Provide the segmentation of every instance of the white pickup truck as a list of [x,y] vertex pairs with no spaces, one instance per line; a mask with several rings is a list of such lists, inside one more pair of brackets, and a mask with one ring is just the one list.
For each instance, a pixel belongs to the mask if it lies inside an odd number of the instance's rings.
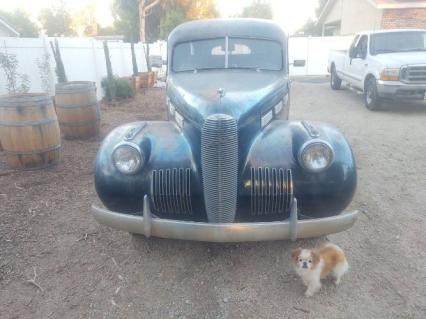
[[426,30],[411,30],[390,30],[363,32],[356,35],[348,51],[331,51],[329,58],[328,69],[331,75],[330,82],[332,89],[336,90],[340,89],[343,80],[350,86],[363,92],[366,107],[371,110],[379,110],[383,105],[383,99],[411,99],[424,100],[426,89]]

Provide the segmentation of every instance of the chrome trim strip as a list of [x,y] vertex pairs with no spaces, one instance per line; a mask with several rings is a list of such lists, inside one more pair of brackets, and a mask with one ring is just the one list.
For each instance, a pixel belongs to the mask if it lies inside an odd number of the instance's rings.
[[309,135],[310,137],[314,138],[318,138],[320,135],[319,131],[313,125],[307,121],[303,121],[301,122],[305,129]]
[[[154,218],[151,219],[149,213],[146,208],[143,216],[128,215],[110,211],[106,209],[92,205],[92,213],[94,217],[99,223],[113,228],[132,233],[155,237],[186,240],[214,242],[235,242],[258,241],[280,240],[292,238],[291,234],[296,233],[296,239],[315,237],[340,232],[351,228],[355,222],[358,216],[358,211],[345,213],[335,216],[323,218],[304,220],[298,220],[296,224],[296,231],[291,229],[291,223],[289,220],[277,222],[255,223],[206,223]],[[144,207],[148,207],[148,196],[144,197]]]

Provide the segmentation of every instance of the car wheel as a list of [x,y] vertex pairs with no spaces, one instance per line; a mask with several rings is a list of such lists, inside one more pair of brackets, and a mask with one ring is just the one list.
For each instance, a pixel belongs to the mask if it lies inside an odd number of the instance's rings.
[[338,76],[335,67],[333,66],[331,70],[330,84],[332,89],[335,90],[339,90],[341,87],[342,81]]
[[364,91],[364,97],[365,105],[368,109],[373,111],[375,110],[379,110],[381,106],[381,101],[378,95],[377,89],[376,80],[375,78],[371,78],[367,80]]

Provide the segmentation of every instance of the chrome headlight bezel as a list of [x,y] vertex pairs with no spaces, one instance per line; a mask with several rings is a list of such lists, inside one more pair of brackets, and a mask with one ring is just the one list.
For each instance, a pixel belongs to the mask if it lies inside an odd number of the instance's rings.
[[[321,139],[313,139],[304,143],[299,151],[298,156],[298,160],[300,165],[306,170],[312,173],[317,173],[322,172],[326,170],[331,166],[334,161],[335,156],[334,151],[331,145],[327,142]],[[312,169],[314,168],[308,166],[304,160],[305,154],[308,151],[313,147],[317,146],[319,145],[325,148],[329,153],[329,159],[327,165],[318,169]]]
[[[120,173],[128,175],[132,175],[137,173],[143,166],[145,163],[145,159],[144,155],[142,151],[138,145],[130,142],[124,142],[115,146],[111,154],[111,159],[114,166]],[[116,152],[121,148],[127,148],[132,151],[134,155],[136,155],[137,159],[136,161],[137,163],[135,167],[131,170],[124,170],[122,166],[118,165],[118,161],[115,157],[117,153]]]

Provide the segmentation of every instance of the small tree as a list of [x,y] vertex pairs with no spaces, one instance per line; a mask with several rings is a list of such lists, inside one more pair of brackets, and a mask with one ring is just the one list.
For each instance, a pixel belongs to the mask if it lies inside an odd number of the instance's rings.
[[28,75],[18,73],[17,71],[19,64],[15,54],[10,54],[6,53],[0,53],[0,65],[5,75],[7,81],[6,85],[6,89],[9,94],[22,93],[28,93],[30,86],[30,80]]
[[47,93],[50,97],[51,93],[51,88],[50,67],[50,56],[46,51],[39,60],[39,58],[36,59],[36,63],[38,67],[40,72],[40,76],[41,84],[43,91]]
[[51,48],[55,59],[56,65],[55,71],[59,83],[63,83],[68,81],[67,78],[60,51],[58,41],[55,37],[55,47],[52,42],[50,42]]
[[146,62],[148,72],[152,72],[151,64],[150,59],[150,52],[149,43],[145,43],[143,47],[144,49],[144,51]]
[[105,83],[106,95],[109,101],[112,101],[115,97],[115,83],[113,75],[112,67],[110,57],[107,41],[104,41],[103,44],[107,73],[107,78]]
[[134,42],[131,42],[131,49],[132,59],[133,71],[133,75],[136,76],[138,75],[138,67],[137,63],[136,58],[134,47]]

